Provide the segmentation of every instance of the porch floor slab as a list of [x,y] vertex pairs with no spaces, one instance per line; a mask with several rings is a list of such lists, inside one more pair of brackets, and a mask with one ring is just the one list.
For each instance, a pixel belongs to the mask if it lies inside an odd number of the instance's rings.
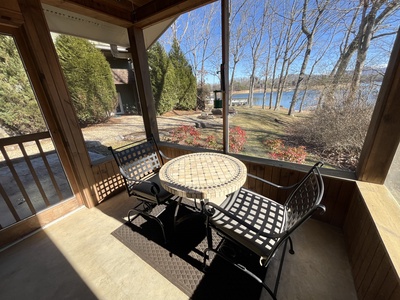
[[[0,251],[0,298],[4,300],[11,299],[137,299],[189,299],[185,294],[110,234],[125,222],[126,215],[134,200],[127,198],[123,193],[91,209],[83,207],[30,236]],[[342,233],[338,229],[314,220],[309,220],[293,236],[296,254],[286,256],[283,272],[278,294],[278,299],[357,299]],[[266,292],[260,299],[270,299]]]

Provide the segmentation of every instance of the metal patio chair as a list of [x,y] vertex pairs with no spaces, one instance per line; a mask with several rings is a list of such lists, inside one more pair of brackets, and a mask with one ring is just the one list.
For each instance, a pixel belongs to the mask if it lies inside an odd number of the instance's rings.
[[163,157],[169,160],[159,149],[153,137],[113,149],[110,145],[108,148],[111,152],[119,168],[125,184],[128,195],[137,199],[140,202],[134,207],[128,211],[128,221],[132,222],[134,218],[138,215],[155,220],[161,227],[165,243],[167,242],[164,225],[159,218],[151,214],[152,209],[157,205],[168,204],[173,195],[167,191],[161,186],[158,173],[163,164]]
[[[220,206],[210,202],[205,205],[205,212],[207,216],[208,236],[208,247],[204,252],[204,268],[206,269],[209,252],[213,252],[234,265],[258,281],[275,300],[276,298],[284,259],[288,240],[290,244],[289,253],[294,254],[291,234],[317,210],[321,210],[321,213],[325,212],[325,207],[320,202],[324,192],[324,185],[319,169],[323,163],[316,163],[300,182],[291,186],[280,186],[250,174],[247,175],[278,189],[290,190],[291,192],[285,203],[282,205],[270,199],[245,188],[242,188],[238,191],[228,196]],[[235,255],[232,249],[224,249],[224,243],[222,243],[225,239],[249,250],[257,255],[261,266],[267,267],[281,245],[283,245],[283,250],[273,290],[265,284],[263,280],[258,277],[239,262],[235,261]],[[223,238],[217,247],[213,248],[211,229],[216,231]]]

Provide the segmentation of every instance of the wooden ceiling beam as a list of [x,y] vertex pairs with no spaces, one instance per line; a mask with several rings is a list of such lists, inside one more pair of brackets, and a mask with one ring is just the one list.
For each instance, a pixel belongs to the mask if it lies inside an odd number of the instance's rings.
[[194,9],[216,1],[217,0],[154,0],[138,8],[134,12],[133,17],[134,25],[137,27],[144,28],[157,23]]
[[41,0],[42,3],[63,9],[89,17],[116,25],[127,28],[134,26],[140,28],[144,28],[168,19],[210,3],[217,1],[215,0],[155,0],[149,1],[139,8],[138,4],[146,3],[146,1],[122,0],[117,1],[103,0]]
[[46,4],[63,9],[89,17],[106,22],[123,27],[128,28],[133,25],[132,18],[132,13],[135,8],[131,1],[125,0],[118,1],[102,0],[98,0],[94,1],[90,0],[41,0],[42,3]]

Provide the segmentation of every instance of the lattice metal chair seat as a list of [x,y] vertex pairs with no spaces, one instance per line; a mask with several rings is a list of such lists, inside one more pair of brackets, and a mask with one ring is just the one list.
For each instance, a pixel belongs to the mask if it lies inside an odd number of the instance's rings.
[[[206,204],[206,208],[208,231],[208,247],[204,253],[204,267],[210,251],[215,253],[233,264],[257,280],[270,294],[275,300],[277,292],[287,244],[291,243],[289,253],[294,254],[292,241],[290,235],[317,210],[325,211],[325,207],[320,204],[324,191],[324,185],[318,168],[323,164],[318,162],[299,183],[291,186],[280,186],[250,174],[248,176],[279,189],[292,190],[284,205],[243,187],[242,189],[228,196],[220,206],[210,202]],[[216,230],[222,237],[248,249],[259,257],[261,266],[267,267],[281,245],[284,245],[275,285],[274,290],[269,287],[257,276],[235,261],[233,257],[227,256],[220,246],[213,248],[211,229]]]
[[155,206],[168,203],[173,196],[172,194],[163,189],[160,183],[158,172],[163,164],[163,157],[169,159],[159,150],[153,136],[145,140],[133,143],[117,148],[108,147],[112,154],[119,168],[125,184],[128,195],[133,197],[139,200],[138,204],[128,212],[128,219],[130,223],[138,214],[150,218],[158,222],[161,227],[165,242],[167,242],[164,226],[160,219],[150,213]]
[[[265,257],[273,248],[276,243],[276,239],[269,238],[271,235],[280,234],[285,231],[286,214],[285,207],[277,202],[267,199],[247,189],[243,188],[237,192],[229,196],[221,205],[224,210],[217,209],[211,217],[211,221],[215,227],[236,241],[244,245],[255,253],[261,257]],[[247,223],[245,227],[241,222]],[[240,221],[235,220],[237,217]]]

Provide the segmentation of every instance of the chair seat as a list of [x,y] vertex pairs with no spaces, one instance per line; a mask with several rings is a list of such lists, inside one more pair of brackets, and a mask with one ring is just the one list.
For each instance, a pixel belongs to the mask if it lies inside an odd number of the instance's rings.
[[[129,192],[134,195],[137,195],[146,199],[153,201],[157,204],[157,200],[156,197],[152,195],[151,190],[152,185],[147,183],[142,183],[138,184],[129,184],[128,189],[129,187]],[[163,203],[174,195],[171,194],[162,187],[160,183],[159,174],[157,173],[145,178],[141,179],[151,181],[159,186],[160,190],[159,195],[158,193],[159,203]]]
[[[248,224],[265,234],[281,234],[285,229],[286,214],[284,206],[270,199],[242,187],[240,190],[226,198],[220,207],[228,211]],[[276,239],[261,236],[260,232],[255,232],[245,227],[218,210],[210,217],[210,222],[219,230],[244,246],[248,248],[261,257],[268,255],[270,254],[265,251],[272,250],[276,242]]]
[[[222,204],[218,205],[211,202],[206,204],[207,220],[207,230],[208,248],[204,251],[203,260],[203,266],[206,267],[206,262],[209,257],[209,252],[215,253],[234,265],[260,283],[273,299],[277,299],[277,293],[287,246],[289,245],[289,253],[294,254],[293,245],[291,234],[317,210],[325,211],[325,207],[320,204],[324,193],[324,183],[319,169],[324,164],[317,162],[301,180],[291,186],[282,186],[250,174],[248,176],[275,189],[285,191],[286,194],[290,193],[283,205],[248,189],[243,188],[226,198]],[[282,244],[283,250],[280,256],[280,260],[273,289],[266,284],[264,280],[245,267],[240,260],[235,260],[235,256],[229,255],[232,253],[224,253],[224,247],[213,248],[212,237],[212,229],[214,229],[225,238],[242,245],[259,256],[261,266],[268,267],[270,262]]]

